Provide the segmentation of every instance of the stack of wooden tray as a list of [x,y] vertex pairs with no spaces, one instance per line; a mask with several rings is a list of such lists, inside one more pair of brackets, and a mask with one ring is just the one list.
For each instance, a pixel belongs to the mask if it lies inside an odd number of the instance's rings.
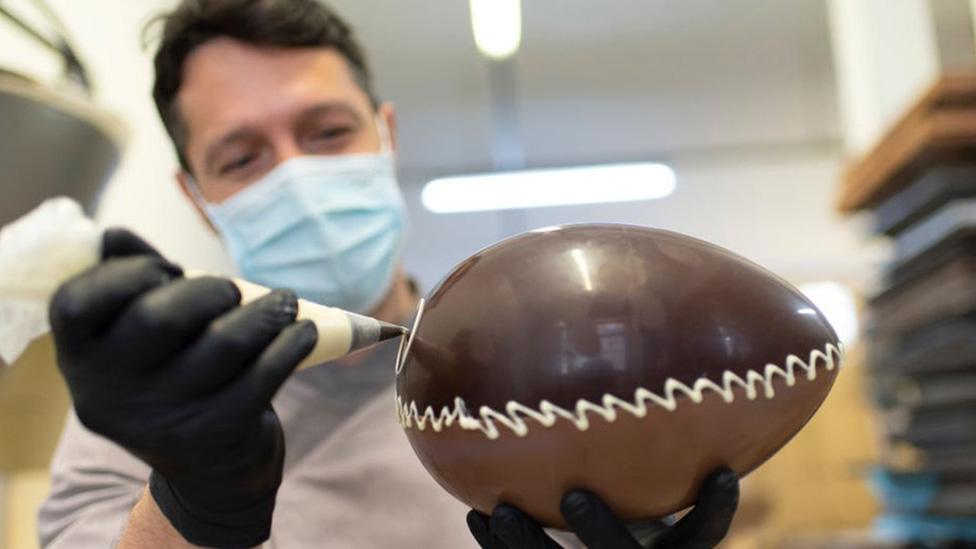
[[883,273],[884,287],[871,300],[867,332],[875,398],[885,417],[886,457],[872,475],[872,481],[887,510],[877,523],[880,532],[903,541],[935,544],[956,541],[976,541],[976,73],[944,76],[901,118],[868,155],[850,166],[845,176],[840,208],[846,212],[865,210],[872,212],[875,232],[894,240],[894,255]]

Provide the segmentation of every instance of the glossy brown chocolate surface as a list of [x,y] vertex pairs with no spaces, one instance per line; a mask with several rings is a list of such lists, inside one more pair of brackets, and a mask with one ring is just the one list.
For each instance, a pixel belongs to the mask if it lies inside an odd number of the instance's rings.
[[562,406],[571,406],[580,398],[597,401],[605,394],[628,396],[639,386],[658,392],[669,377],[689,384],[704,376],[718,381],[726,370],[740,373],[772,363],[780,365],[789,354],[803,355],[838,340],[832,329],[809,299],[764,269],[724,249],[676,233],[622,225],[574,225],[546,232],[527,233],[488,248],[462,263],[431,292],[416,336],[423,348],[410,354],[398,383],[400,394],[424,406],[450,406],[459,395],[471,410],[483,405],[501,409],[510,400],[534,404],[544,399]]
[[[571,411],[581,398],[599,404],[606,394],[632,401],[638,387],[661,395],[669,377],[690,386],[703,377],[721,384],[725,373],[763,372],[767,364],[783,365],[791,354],[808,361],[811,352],[837,343],[837,336],[814,305],[795,289],[760,267],[724,249],[676,233],[622,225],[577,225],[523,234],[482,251],[461,264],[431,292],[412,347],[397,378],[397,396],[421,409],[452,407],[459,396],[473,415],[485,405],[503,413],[510,400],[535,408],[543,399]],[[500,500],[517,504],[549,525],[559,525],[558,500],[563,490],[580,486],[602,494],[626,520],[661,516],[689,504],[700,480],[718,466],[729,466],[743,475],[765,460],[803,426],[825,397],[837,372],[823,370],[811,381],[798,372],[796,385],[787,388],[778,378],[776,397],[748,399],[740,386],[732,404],[709,392],[700,404],[680,393],[675,411],[653,406],[643,419],[623,413],[612,423],[594,415],[587,431],[562,418],[549,428],[528,418],[528,433],[520,438],[503,425],[494,441],[478,430],[463,430],[457,423],[438,432],[407,427],[407,435],[423,463],[442,486],[470,505],[488,513]]]

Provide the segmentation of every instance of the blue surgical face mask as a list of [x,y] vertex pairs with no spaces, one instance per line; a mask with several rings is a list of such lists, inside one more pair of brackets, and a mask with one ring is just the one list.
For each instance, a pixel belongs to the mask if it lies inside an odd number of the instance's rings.
[[380,153],[298,157],[283,162],[262,178],[220,204],[203,203],[209,217],[220,233],[226,247],[243,278],[273,288],[290,288],[303,298],[319,303],[367,314],[380,303],[391,287],[399,261],[405,222],[405,206],[396,180],[394,163],[383,127],[379,121],[383,146]]

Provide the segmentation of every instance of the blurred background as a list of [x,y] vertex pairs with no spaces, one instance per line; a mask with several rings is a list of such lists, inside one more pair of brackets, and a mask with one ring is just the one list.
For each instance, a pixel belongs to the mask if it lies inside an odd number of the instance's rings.
[[[891,258],[915,259],[935,236],[906,252],[899,238],[950,202],[904,197],[907,188],[969,189],[965,139],[976,124],[957,123],[946,142],[960,149],[943,157],[926,148],[942,126],[934,124],[891,144],[910,118],[948,104],[956,114],[976,101],[976,84],[967,76],[976,60],[973,23],[976,7],[968,0],[804,0],[792,2],[704,0],[688,2],[560,0],[496,1],[498,28],[485,30],[487,43],[476,44],[475,0],[331,0],[330,4],[351,22],[366,46],[381,96],[396,103],[400,126],[399,170],[412,221],[405,264],[426,291],[458,261],[508,235],[551,224],[602,221],[633,223],[679,231],[732,249],[799,285],[823,308],[849,346],[846,367],[818,416],[793,442],[745,482],[743,504],[727,547],[854,547],[961,538],[974,529],[965,517],[976,515],[975,465],[964,457],[976,423],[965,404],[976,399],[976,384],[958,382],[965,366],[946,367],[933,382],[885,370],[903,334],[942,324],[941,309],[876,331],[870,310],[881,308],[892,315],[906,307],[892,291],[937,268],[925,258],[893,279]],[[0,222],[6,223],[50,195],[69,193],[87,201],[101,222],[130,226],[180,264],[222,272],[230,266],[217,241],[191,209],[175,185],[176,160],[150,99],[152,46],[143,46],[143,26],[153,15],[176,4],[170,0],[47,0],[51,14],[31,0],[0,0],[0,159],[7,168],[0,182]],[[16,364],[0,369],[0,547],[35,548],[34,514],[48,487],[47,467],[69,403],[47,342],[39,341]],[[640,200],[527,207],[518,198],[496,210],[448,212],[469,207],[438,191],[470,174],[638,163],[659,163],[654,192]],[[947,477],[925,465],[926,438],[901,437],[892,424],[893,413],[909,426],[920,405],[936,427],[954,420],[952,433],[939,432],[938,444],[955,452],[954,506],[931,510]],[[891,503],[922,495],[928,503],[907,510]],[[578,202],[599,202],[599,194],[582,190]],[[910,521],[935,514],[937,522]]]

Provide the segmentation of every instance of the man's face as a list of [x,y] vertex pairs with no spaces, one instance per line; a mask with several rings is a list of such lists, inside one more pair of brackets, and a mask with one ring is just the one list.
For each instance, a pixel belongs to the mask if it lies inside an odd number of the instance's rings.
[[[220,203],[263,176],[284,160],[303,155],[331,155],[372,152],[380,150],[380,141],[375,122],[375,112],[366,93],[357,83],[345,59],[335,50],[322,48],[280,49],[260,48],[227,38],[219,38],[202,45],[187,58],[184,67],[184,80],[177,98],[177,105],[186,130],[185,155],[204,198],[210,203]],[[385,105],[379,111],[394,132],[392,107]],[[188,184],[186,173],[179,177],[184,187]]]

